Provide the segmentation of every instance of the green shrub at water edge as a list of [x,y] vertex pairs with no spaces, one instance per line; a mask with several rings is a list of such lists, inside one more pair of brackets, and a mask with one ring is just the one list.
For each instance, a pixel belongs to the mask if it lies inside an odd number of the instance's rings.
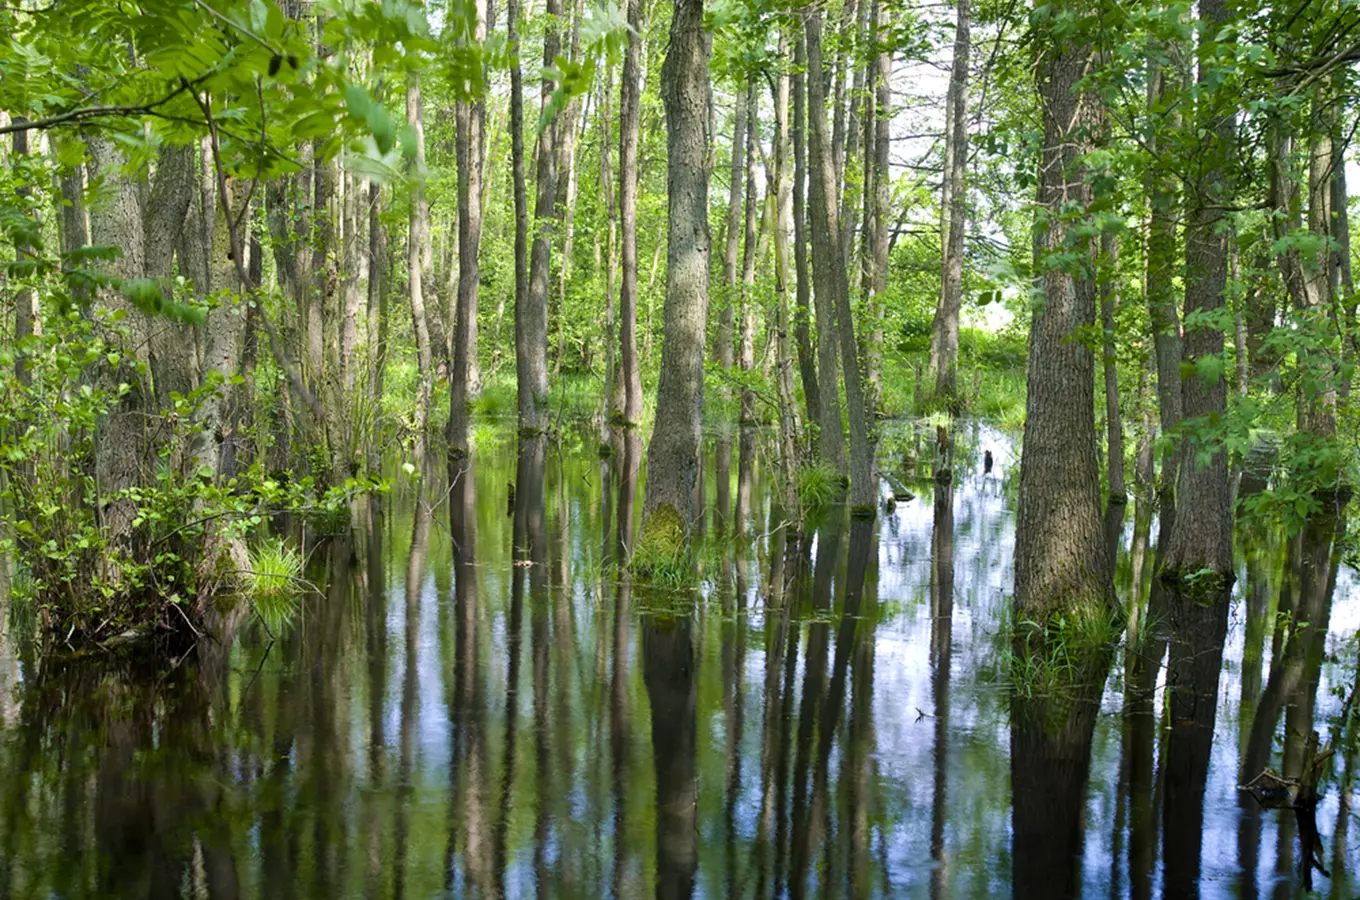
[[250,570],[247,575],[247,584],[253,607],[272,634],[289,625],[296,612],[299,599],[306,585],[301,577],[302,563],[300,555],[280,539],[272,538],[261,543],[249,550]]
[[813,511],[826,507],[837,498],[841,490],[840,478],[833,470],[823,464],[819,463],[801,468],[796,477],[796,488],[798,496],[806,510]]

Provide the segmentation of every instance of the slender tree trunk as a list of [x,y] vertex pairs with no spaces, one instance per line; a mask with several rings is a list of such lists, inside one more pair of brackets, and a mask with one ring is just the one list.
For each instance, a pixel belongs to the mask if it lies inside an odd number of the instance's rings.
[[958,0],[953,62],[947,97],[945,160],[941,207],[941,223],[943,258],[941,295],[932,327],[929,366],[936,395],[952,407],[957,405],[957,364],[964,256],[964,237],[967,225],[967,190],[966,183],[968,151],[967,98],[969,69],[971,12],[969,0]]
[[755,363],[754,352],[756,322],[754,297],[757,248],[759,242],[760,212],[757,185],[757,147],[759,140],[758,117],[759,111],[755,79],[752,75],[748,80],[746,106],[747,123],[745,153],[745,169],[746,187],[744,204],[745,218],[742,271],[739,364],[744,379],[740,407],[740,421],[743,426],[755,424],[755,394],[748,384]]
[[[825,250],[825,240],[813,239],[811,243],[811,283],[815,283],[815,309],[817,333],[817,355],[818,395],[820,407],[819,432],[819,454],[821,461],[842,477],[846,477],[845,437],[841,414],[840,398],[836,301],[824,279],[834,277],[827,273],[827,263],[817,265],[818,249]],[[808,222],[812,235],[825,238],[827,223],[818,218],[824,214],[824,198],[817,193],[824,185],[817,179],[828,177],[825,172],[816,171],[821,162],[815,150],[811,154],[809,169]],[[825,108],[824,77],[822,70],[808,65],[809,127],[813,138],[808,142],[816,148],[815,121]],[[806,59],[811,60],[810,40],[805,36],[800,42]],[[837,266],[843,268],[843,254],[839,255]],[[829,179],[834,183],[834,171]],[[829,152],[823,147],[822,154]]]
[[813,254],[814,275],[817,281],[818,305],[834,307],[844,378],[851,444],[851,505],[856,514],[875,516],[877,507],[878,481],[873,472],[873,449],[868,430],[863,387],[848,288],[836,198],[834,191],[835,178],[824,115],[825,101],[818,75],[823,71],[821,45],[821,12],[815,8],[808,14],[806,22],[808,68],[811,75],[809,97],[810,126],[811,220],[814,233],[825,236],[825,240],[814,241]]
[[[1179,316],[1176,307],[1174,278],[1177,273],[1177,222],[1179,215],[1179,200],[1175,178],[1155,161],[1149,171],[1147,184],[1149,211],[1146,259],[1145,290],[1156,356],[1157,392],[1160,432],[1167,437],[1174,434],[1182,418],[1180,379],[1182,344]],[[1154,128],[1149,138],[1150,153],[1162,153],[1167,140],[1158,138],[1159,134],[1173,134],[1180,129],[1180,45],[1172,44],[1151,47],[1152,55],[1159,58],[1149,64],[1147,96],[1150,114],[1160,127]],[[1179,451],[1169,444],[1162,455],[1159,495],[1159,512],[1162,528],[1174,521]]]
[[[1337,161],[1332,137],[1336,127],[1335,101],[1329,90],[1321,90],[1314,96],[1311,123],[1313,134],[1310,148],[1308,182],[1308,229],[1322,248],[1315,259],[1303,267],[1307,308],[1316,329],[1329,331],[1337,325],[1334,297],[1339,273],[1335,255],[1329,247],[1333,229],[1333,169]],[[1310,377],[1303,378],[1297,403],[1299,429],[1325,439],[1335,438],[1337,429],[1337,367],[1324,354],[1322,360],[1304,365]]]
[[627,0],[627,15],[630,28],[624,55],[621,90],[619,164],[621,240],[620,328],[622,377],[624,398],[623,417],[626,426],[636,427],[641,420],[643,403],[636,333],[637,328],[638,272],[637,250],[638,150],[642,85],[641,81],[640,62],[643,53],[641,11],[641,0]]
[[385,386],[385,372],[387,360],[387,307],[389,269],[387,237],[379,216],[382,204],[380,184],[374,182],[369,185],[368,212],[369,240],[368,246],[367,329],[368,384],[370,401],[376,409],[381,400]]
[[1102,330],[1103,368],[1106,413],[1109,496],[1111,502],[1122,503],[1127,499],[1124,459],[1125,454],[1117,375],[1114,313],[1119,302],[1118,270],[1119,242],[1113,235],[1102,235],[1101,243],[1106,271],[1100,285]]
[[715,357],[725,376],[734,364],[735,310],[738,298],[740,272],[739,267],[742,232],[743,192],[745,180],[745,165],[748,92],[744,91],[737,95],[733,120],[733,136],[731,148],[728,204],[725,228],[725,243],[723,264],[724,294],[719,311]]
[[[1185,313],[1211,315],[1224,307],[1227,283],[1228,237],[1223,207],[1232,197],[1232,182],[1228,172],[1233,158],[1236,118],[1225,92],[1214,89],[1221,75],[1212,59],[1218,32],[1232,20],[1224,0],[1200,0],[1199,11],[1205,31],[1201,35],[1197,128],[1210,137],[1200,156],[1194,203],[1189,215],[1186,233]],[[1231,514],[1226,450],[1211,438],[1186,437],[1177,489],[1177,509],[1162,570],[1163,575],[1184,577],[1208,569],[1230,583],[1232,575],[1231,544]],[[1191,374],[1181,379],[1182,412],[1187,420],[1218,421],[1226,412],[1226,382],[1221,373],[1206,378],[1197,362],[1220,356],[1223,350],[1223,333],[1217,327],[1202,325],[1186,331],[1183,347],[1183,369]]]
[[[20,343],[32,335],[41,333],[40,308],[33,290],[24,289],[18,292],[15,302],[15,316],[14,339],[16,347],[16,375],[21,383],[27,385],[30,381],[30,376]],[[12,155],[11,166],[15,165],[19,159],[29,155],[28,129],[20,129],[12,133],[11,141]],[[19,203],[25,204],[31,196],[31,188],[21,180],[16,192]],[[31,247],[25,243],[20,242],[15,245],[16,261],[31,255]],[[27,122],[26,117],[14,116],[13,123],[19,125]]]
[[[1022,456],[1015,564],[1015,603],[1019,614],[1040,622],[1066,608],[1109,609],[1115,603],[1109,559],[1103,536],[1094,414],[1094,362],[1091,350],[1072,336],[1095,325],[1096,291],[1092,275],[1093,248],[1071,233],[1066,207],[1088,208],[1092,195],[1081,160],[1085,138],[1099,121],[1095,98],[1079,87],[1092,59],[1091,47],[1074,43],[1070,35],[1040,34],[1038,38],[1037,86],[1042,102],[1044,130],[1039,197],[1047,227],[1038,237],[1040,253],[1072,253],[1073,243],[1084,250],[1079,272],[1038,264],[1044,298],[1031,323],[1026,418]],[[1055,13],[1086,14],[1085,0],[1066,0]]]
[[[866,379],[869,385],[866,413],[874,416],[880,407],[883,391],[884,322],[888,273],[890,258],[889,220],[891,199],[890,169],[891,81],[891,53],[882,49],[875,57],[872,111],[872,154],[868,153],[869,137],[866,133],[866,173],[872,170],[872,178],[865,178],[872,188],[872,196],[866,195],[866,233],[872,237],[866,242],[869,250],[869,335],[866,356]],[[872,16],[875,43],[886,40],[887,10],[881,0],[874,0]],[[958,0],[966,5],[969,0]]]
[[416,439],[416,458],[423,463],[428,442],[428,420],[434,379],[432,344],[424,296],[425,262],[428,257],[429,229],[429,210],[423,184],[424,150],[423,110],[419,73],[412,71],[406,75],[406,117],[415,133],[416,147],[407,248],[408,290],[417,348],[418,378],[415,417]]
[[810,425],[821,422],[821,408],[817,367],[817,351],[813,344],[811,333],[811,286],[809,277],[805,203],[806,185],[806,153],[805,144],[806,112],[804,64],[805,60],[804,39],[800,32],[794,35],[794,73],[792,77],[792,123],[791,128],[794,162],[792,186],[792,204],[796,290],[795,338],[798,351],[799,372],[806,405],[806,420]]
[[[521,432],[527,434],[539,433],[545,430],[548,398],[547,369],[547,313],[550,285],[551,252],[558,216],[556,206],[557,164],[556,141],[561,123],[550,121],[543,124],[538,136],[536,190],[534,213],[535,231],[531,248],[528,290],[523,305],[516,308],[516,364],[519,422]],[[559,51],[559,38],[555,23],[561,12],[560,0],[547,0],[547,23],[544,41],[544,68],[551,67]],[[545,78],[540,92],[541,106],[545,111],[548,107],[555,84]]]
[[[583,101],[579,93],[573,95],[555,123],[558,179],[556,185],[555,214],[562,227],[561,259],[558,266],[557,319],[558,345],[553,365],[554,376],[560,373],[566,356],[567,334],[566,315],[574,249],[574,226],[577,189],[576,154],[578,138],[578,121],[581,117]],[[579,0],[567,0],[570,4],[571,36],[569,59],[579,59],[581,6]]]
[[708,274],[711,246],[708,224],[708,185],[706,131],[709,45],[703,27],[703,0],[676,0],[670,31],[670,43],[661,77],[667,124],[668,196],[668,272],[663,343],[654,432],[648,451],[648,472],[642,542],[678,527],[686,532],[697,515],[690,502],[699,463],[700,424],[703,395],[703,363],[708,300]]
[[[480,279],[480,252],[482,225],[483,165],[486,111],[485,99],[459,100],[455,107],[455,147],[458,175],[458,294],[453,363],[450,369],[450,410],[446,436],[450,453],[462,454],[468,451],[469,401],[478,395],[480,387],[478,356],[478,291]],[[512,120],[518,109],[520,74],[518,62],[517,19],[514,0],[510,0],[511,104]],[[522,249],[521,212],[523,205],[516,194],[516,297],[520,296],[520,280]],[[479,41],[485,39],[488,15],[486,0],[475,0],[477,21],[472,40]],[[522,190],[522,128],[513,128],[516,152],[512,151],[512,162],[520,163],[520,174],[515,182]]]
[[[362,214],[366,191],[362,190],[360,180],[351,173],[347,173],[344,205],[345,215],[345,232],[343,240],[344,270],[343,316],[340,340],[340,354],[343,370],[346,405],[353,405],[360,364],[356,351],[359,344],[359,314],[366,297],[362,282],[371,275],[365,272],[364,233],[368,225],[368,217]],[[347,419],[353,424],[353,409]]]
[[[786,71],[780,71],[773,93],[775,123],[773,157],[768,192],[774,201],[773,234],[775,253],[775,280],[777,323],[777,367],[776,384],[779,402],[781,466],[785,480],[784,507],[795,531],[800,530],[799,500],[796,488],[796,476],[798,468],[798,426],[793,373],[794,363],[790,338],[791,323],[788,293],[790,210],[791,206],[790,181],[788,175],[790,78]],[[780,57],[786,57],[788,48],[788,37],[782,30],[779,39]]]
[[615,293],[618,281],[618,209],[614,184],[615,173],[611,161],[613,98],[613,76],[612,67],[606,70],[601,89],[602,93],[599,114],[601,140],[600,147],[600,179],[607,212],[606,283],[604,336],[605,378],[602,407],[601,440],[607,441],[611,420],[621,419],[623,399],[619,381],[618,350],[616,339],[617,318]]

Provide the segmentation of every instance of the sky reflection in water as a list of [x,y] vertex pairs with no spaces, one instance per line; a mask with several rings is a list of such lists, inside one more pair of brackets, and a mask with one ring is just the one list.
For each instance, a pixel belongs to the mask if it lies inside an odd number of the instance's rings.
[[[919,496],[868,526],[831,514],[802,552],[788,551],[770,500],[771,464],[734,439],[724,453],[707,446],[704,600],[690,613],[682,595],[634,587],[612,571],[621,509],[640,509],[642,484],[628,485],[629,447],[603,463],[589,450],[483,448],[469,474],[432,473],[424,493],[404,480],[376,513],[362,515],[353,540],[319,544],[308,573],[322,587],[275,643],[257,621],[168,674],[35,664],[8,635],[0,641],[0,897],[189,897],[688,896],[994,897],[1012,892],[1013,846],[1036,846],[1050,897],[1069,879],[1085,897],[1178,896],[1165,871],[1195,864],[1193,848],[1163,849],[1166,776],[1167,729],[1125,715],[1127,654],[1116,655],[1098,702],[1086,781],[1068,798],[1059,787],[1023,821],[1045,821],[1044,830],[1013,843],[1009,642],[1003,633],[1012,574],[1014,450],[1005,435],[975,425],[963,432],[953,485],[939,492],[928,478],[909,482]],[[1253,713],[1271,677],[1273,608],[1286,582],[1282,537],[1238,533],[1239,577],[1230,609],[1204,793],[1199,888],[1201,897],[1296,896],[1298,851],[1292,813],[1244,807],[1236,789]],[[1316,677],[1314,726],[1325,734],[1341,703],[1331,689],[1349,685],[1360,611],[1354,573],[1340,567],[1331,596],[1326,662],[1302,667],[1299,700]],[[1337,845],[1339,791],[1329,784],[1317,814],[1331,879],[1317,877],[1324,896],[1354,896],[1348,863],[1360,841],[1349,826]],[[1119,554],[1119,596],[1131,593],[1132,504]],[[1272,764],[1279,769],[1283,724],[1276,728]],[[1136,753],[1157,762],[1140,781]],[[984,477],[982,450],[996,454],[996,469]],[[1265,610],[1248,629],[1247,598]],[[714,462],[730,459],[724,484]]]

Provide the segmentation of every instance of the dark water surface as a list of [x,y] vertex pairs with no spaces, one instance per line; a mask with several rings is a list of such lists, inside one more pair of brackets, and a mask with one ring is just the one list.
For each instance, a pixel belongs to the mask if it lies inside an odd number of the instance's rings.
[[[918,496],[868,525],[831,513],[801,548],[784,539],[769,463],[738,439],[707,454],[703,598],[633,586],[610,566],[643,501],[635,446],[604,462],[589,449],[482,447],[470,470],[401,479],[391,495],[357,515],[354,536],[315,544],[307,573],[321,587],[273,637],[258,619],[170,670],[151,674],[36,662],[0,636],[0,898],[287,897],[910,897],[1288,897],[1302,894],[1296,814],[1262,809],[1235,789],[1246,770],[1297,768],[1308,731],[1327,733],[1352,680],[1360,605],[1355,574],[1339,564],[1336,523],[1310,527],[1297,542],[1265,532],[1238,533],[1239,572],[1226,622],[1177,606],[1165,620],[1136,603],[1137,651],[1122,648],[1098,675],[1088,698],[1011,700],[1014,664],[1006,626],[1014,537],[1015,450],[1004,435],[978,425],[961,432],[953,484],[910,481]],[[1312,876],[1323,896],[1353,898],[1360,832],[1335,780],[1326,783],[1316,815],[1328,877]],[[1135,575],[1141,546],[1131,504],[1125,522],[1114,521],[1121,600],[1148,594],[1149,578]],[[1169,631],[1171,683],[1160,658],[1157,628]],[[1307,628],[1276,627],[1283,607]],[[995,454],[996,468],[984,476],[983,449]]]

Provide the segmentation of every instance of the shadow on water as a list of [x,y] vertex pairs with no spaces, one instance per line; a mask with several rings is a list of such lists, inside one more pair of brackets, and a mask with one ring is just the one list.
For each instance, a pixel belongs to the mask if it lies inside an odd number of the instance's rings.
[[[711,516],[696,561],[702,584],[688,592],[634,583],[627,567],[645,487],[644,444],[635,432],[613,434],[613,456],[533,440],[491,444],[355,507],[351,537],[311,544],[307,576],[319,588],[281,630],[244,617],[170,666],[34,657],[8,627],[0,638],[0,898],[91,898],[708,897],[1293,897],[1307,885],[1332,897],[1354,897],[1357,832],[1349,827],[1355,723],[1334,727],[1354,683],[1360,592],[1344,555],[1345,498],[1325,504],[1296,535],[1241,525],[1237,582],[1231,596],[1181,596],[1154,578],[1157,525],[1150,492],[1109,510],[1105,524],[1131,626],[1120,647],[1082,655],[1037,691],[1013,677],[1029,652],[1006,632],[1014,539],[1015,450],[1007,436],[981,425],[959,424],[944,482],[929,473],[933,433],[889,422],[897,482],[919,496],[866,523],[833,506],[794,534],[760,431],[722,434],[695,489]],[[1268,767],[1284,780],[1289,808],[1267,809],[1236,787]],[[1346,739],[1314,792],[1306,775],[1335,732]],[[1244,475],[1241,493],[1263,489]]]

